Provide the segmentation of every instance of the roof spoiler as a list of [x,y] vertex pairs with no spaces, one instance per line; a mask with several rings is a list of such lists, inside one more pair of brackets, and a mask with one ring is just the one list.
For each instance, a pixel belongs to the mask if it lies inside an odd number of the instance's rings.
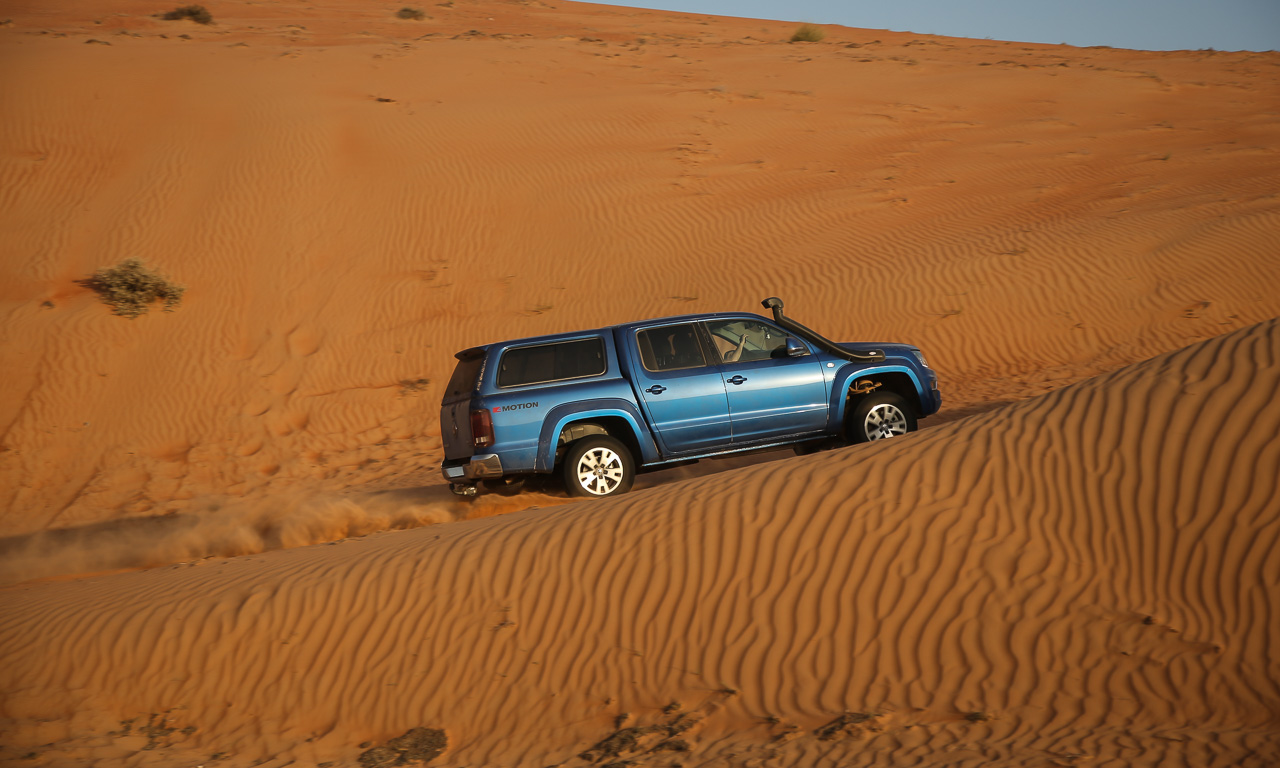
[[482,345],[475,347],[469,348],[456,353],[454,357],[460,361],[470,361],[483,356],[489,345]]
[[785,316],[783,312],[783,303],[781,299],[776,297],[770,297],[762,301],[762,307],[772,310],[775,322],[787,330],[815,344],[831,354],[846,359],[859,362],[880,361],[884,359],[886,354],[881,350],[849,350],[829,340],[803,325]]

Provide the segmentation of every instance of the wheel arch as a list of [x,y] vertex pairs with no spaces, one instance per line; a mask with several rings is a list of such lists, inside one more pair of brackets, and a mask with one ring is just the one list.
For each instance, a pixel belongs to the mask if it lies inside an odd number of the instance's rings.
[[640,463],[642,454],[641,447],[632,425],[625,417],[610,415],[598,415],[579,420],[571,421],[560,431],[555,448],[553,463],[557,462],[564,446],[590,435],[603,435],[612,437],[620,442],[627,448],[636,464]]
[[[847,413],[865,395],[875,391],[891,391],[902,397],[918,417],[922,411],[921,396],[922,387],[914,372],[904,366],[880,366],[865,368],[848,365],[838,373],[832,389],[832,400],[830,430],[842,430]],[[863,394],[853,392],[864,379],[876,385]]]
[[593,434],[603,434],[615,438],[629,450],[636,465],[658,460],[658,452],[645,423],[635,407],[623,400],[615,400],[611,402],[571,403],[553,408],[545,419],[540,436],[536,471],[549,472],[554,471],[559,447]]

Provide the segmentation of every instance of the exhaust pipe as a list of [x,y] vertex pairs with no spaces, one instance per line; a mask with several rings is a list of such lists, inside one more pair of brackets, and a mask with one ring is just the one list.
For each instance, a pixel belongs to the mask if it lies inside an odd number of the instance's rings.
[[450,483],[449,487],[451,492],[455,495],[465,498],[472,499],[478,496],[478,487],[472,484],[456,483]]
[[803,325],[785,316],[783,312],[783,301],[777,297],[771,297],[762,301],[762,306],[772,311],[775,322],[786,330],[790,331],[815,344],[833,355],[856,362],[871,362],[884,360],[885,356],[882,350],[853,351],[844,348],[829,340]]

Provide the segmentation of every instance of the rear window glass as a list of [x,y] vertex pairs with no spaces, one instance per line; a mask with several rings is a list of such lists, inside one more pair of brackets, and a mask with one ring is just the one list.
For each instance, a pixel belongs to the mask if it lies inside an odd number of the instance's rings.
[[647,329],[638,332],[637,337],[643,365],[648,371],[659,372],[706,366],[706,361],[693,324],[687,323]]
[[512,387],[599,375],[605,372],[604,348],[602,340],[598,337],[510,349],[502,356],[497,377],[498,387]]
[[466,360],[459,361],[448,383],[444,398],[448,400],[463,395],[469,395],[475,388],[479,374],[483,365],[484,358],[482,355]]

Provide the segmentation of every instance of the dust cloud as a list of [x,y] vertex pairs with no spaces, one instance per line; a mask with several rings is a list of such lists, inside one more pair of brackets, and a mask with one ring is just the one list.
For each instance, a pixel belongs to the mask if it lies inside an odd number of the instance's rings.
[[116,520],[74,528],[49,530],[0,540],[0,586],[27,580],[157,566],[212,557],[230,557],[312,545],[389,530],[414,528],[472,517],[475,512],[464,502],[449,500],[407,501],[399,496],[355,498],[316,494],[300,494],[244,500],[210,500],[200,512]]

